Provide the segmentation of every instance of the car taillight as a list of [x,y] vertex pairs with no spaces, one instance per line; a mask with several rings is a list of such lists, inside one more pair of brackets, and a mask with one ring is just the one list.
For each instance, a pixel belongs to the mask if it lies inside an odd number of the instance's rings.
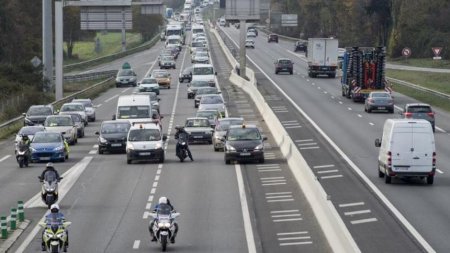
[[435,113],[434,112],[430,112],[426,114],[432,118],[434,118]]
[[434,168],[436,165],[436,152],[433,152],[432,164]]
[[392,163],[392,154],[389,150],[387,153],[387,163],[388,167],[391,167]]
[[412,117],[412,113],[408,112],[404,112],[404,116],[407,118],[411,118]]

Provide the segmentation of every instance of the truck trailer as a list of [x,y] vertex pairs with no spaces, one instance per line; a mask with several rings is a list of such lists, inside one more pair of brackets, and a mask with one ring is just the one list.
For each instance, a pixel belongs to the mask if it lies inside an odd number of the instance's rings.
[[315,78],[319,75],[327,75],[328,77],[335,78],[336,74],[336,70],[338,62],[338,40],[333,38],[309,38],[308,41],[307,52],[306,52],[308,64],[308,73],[309,77]]

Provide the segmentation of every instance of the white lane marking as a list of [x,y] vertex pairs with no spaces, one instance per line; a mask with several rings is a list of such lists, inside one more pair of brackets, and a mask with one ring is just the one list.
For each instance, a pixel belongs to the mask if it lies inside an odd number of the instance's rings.
[[360,114],[356,115],[361,118],[362,118],[362,115]]
[[109,98],[104,101],[106,103],[118,97],[120,95],[117,94]]
[[304,236],[302,237],[290,237],[282,238],[278,238],[279,241],[292,240],[298,240],[307,239],[311,239],[311,237],[309,236]]
[[301,140],[295,140],[295,142],[310,142],[314,140],[312,139],[305,139]]
[[292,198],[292,195],[280,195],[276,196],[267,196],[264,198],[269,199],[275,199],[288,198]]
[[160,177],[159,175],[156,175],[154,181],[158,181]]
[[[359,224],[363,223],[374,222],[378,220],[375,218],[367,218],[369,219],[354,220],[349,223],[354,224]],[[435,252],[434,250],[430,252]]]
[[140,245],[140,240],[135,240],[133,245],[133,249],[138,249]]
[[269,172],[282,171],[281,169],[265,169],[261,170],[258,170],[258,172]]
[[[144,78],[148,76],[149,76],[150,71],[151,72],[155,65],[157,61],[155,60],[150,67],[146,73]],[[184,63],[184,59],[183,57],[183,61]]]
[[282,182],[286,182],[286,179],[277,179],[275,180],[262,180],[262,183],[271,183]]
[[349,107],[348,106],[348,110],[351,111],[353,109]]
[[265,193],[265,195],[279,195],[292,194],[292,192],[276,192],[272,193]]
[[[67,193],[72,187],[86,167],[88,166],[91,161],[93,157],[89,156],[84,158],[61,176],[65,177],[64,178],[59,187],[59,201],[60,203]],[[15,252],[17,253],[23,253],[25,250],[36,236],[40,230],[39,221],[36,225],[31,232],[25,239]],[[33,203],[37,201],[41,202],[40,196],[40,192],[24,204],[24,208],[29,208],[32,206],[39,206]],[[40,220],[44,220],[45,216],[50,212],[48,210]]]
[[296,235],[307,234],[310,232],[306,231],[301,231],[299,232],[289,232],[277,233],[278,236],[291,235]]
[[97,149],[99,147],[98,144],[96,144],[92,146],[94,147],[92,148]]
[[286,177],[267,177],[263,178],[259,178],[262,180],[278,179],[283,179]]
[[154,194],[156,192],[156,188],[152,188],[151,190],[151,194]]
[[123,93],[127,92],[127,91],[131,88],[127,88],[122,91],[120,92]]
[[284,182],[282,183],[265,183],[261,185],[264,186],[269,186],[279,185],[283,185],[287,184]]
[[301,221],[304,219],[302,218],[291,218],[289,219],[277,219],[272,221],[275,222],[281,222],[296,221]]
[[319,147],[301,147],[298,149],[302,150],[317,149],[321,148]]
[[155,189],[158,185],[158,182],[153,182],[153,186]]
[[342,105],[344,103],[341,101],[337,102]]
[[10,156],[11,158],[11,155],[8,155],[4,156],[4,157],[0,159],[0,162],[2,162],[9,158]]
[[374,123],[370,122],[369,121],[369,125],[374,126]]
[[97,108],[98,108],[102,106],[102,104],[99,104],[94,107]]
[[316,173],[320,174],[333,173],[338,172],[337,168],[336,170],[331,170],[319,171]]
[[344,176],[342,175],[334,175],[332,176],[322,176],[321,179],[325,179],[340,178]]
[[291,198],[289,199],[273,199],[267,200],[268,203],[277,202],[290,202],[295,200]]
[[363,202],[355,202],[353,203],[339,204],[338,206],[342,208],[345,207],[347,207],[358,206],[366,204]]
[[301,55],[290,51],[287,49],[286,50],[287,52],[297,57],[301,60],[305,62],[307,62],[307,61],[306,57],[305,59],[304,56]]
[[299,217],[302,215],[300,214],[284,214],[280,215],[271,215],[272,218],[276,218],[289,217]]
[[241,167],[239,164],[235,164],[235,169],[237,177],[239,193],[243,217],[244,225],[245,232],[246,236],[248,251],[250,253],[256,253],[256,248],[251,221],[247,199],[246,193],[244,185]]
[[300,147],[301,146],[313,146],[318,144],[314,142],[310,143],[308,143],[298,144],[296,145]]
[[328,168],[333,167],[336,165],[330,164],[328,165],[323,165],[313,166],[314,169]]
[[277,169],[281,168],[278,166],[268,166],[266,167],[257,167],[258,170],[263,169]]
[[278,213],[290,213],[299,212],[299,210],[281,210],[279,211],[270,211],[271,215],[273,212],[273,214]]
[[441,174],[445,173],[439,169],[436,169],[437,172]]
[[291,129],[298,128],[302,128],[302,126],[298,125],[296,126],[285,126],[286,129]]
[[89,154],[96,154],[97,152],[97,150],[93,150],[89,151]]
[[361,214],[371,213],[371,210],[367,210],[369,209],[365,210],[354,211],[348,212],[344,212],[344,215],[349,216],[351,216]]
[[331,96],[331,99],[335,99],[335,97],[333,96]]
[[152,202],[154,198],[153,194],[152,196],[151,194],[148,198],[148,202]]
[[284,243],[280,243],[280,246],[284,246],[299,245],[311,244],[314,242],[310,241],[307,241],[303,242],[298,242]]
[[151,204],[150,202],[146,204],[146,208],[144,209],[148,210],[151,210],[152,202]]
[[256,166],[260,168],[263,167],[267,167],[278,166],[279,168],[279,164],[261,164]]

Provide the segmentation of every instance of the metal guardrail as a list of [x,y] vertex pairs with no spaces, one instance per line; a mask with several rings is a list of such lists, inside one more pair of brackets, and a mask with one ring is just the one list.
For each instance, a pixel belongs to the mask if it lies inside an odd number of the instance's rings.
[[116,76],[117,72],[117,70],[106,70],[108,71],[104,71],[85,73],[81,74],[65,75],[64,77],[64,81],[67,82],[74,82],[90,80],[94,80],[102,78],[107,78]]
[[[49,104],[56,107],[60,106],[78,96],[89,94],[99,89],[105,88],[108,84],[113,78],[109,78],[105,80],[94,85],[90,87],[77,92],[65,97],[60,100],[55,101]],[[24,116],[19,116],[4,123],[0,124],[0,130],[15,124],[24,119]]]
[[450,99],[450,95],[448,94],[437,91],[427,88],[423,87],[419,85],[415,84],[405,81],[393,78],[387,77],[385,78],[392,83],[393,81],[393,83],[401,85],[418,90],[434,95],[438,96],[443,98]]

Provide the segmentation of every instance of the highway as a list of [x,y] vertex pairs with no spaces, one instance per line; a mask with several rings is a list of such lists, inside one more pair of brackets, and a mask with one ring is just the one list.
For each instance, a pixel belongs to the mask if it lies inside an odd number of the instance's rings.
[[[163,128],[168,137],[165,163],[142,163],[127,165],[125,154],[97,154],[97,138],[94,134],[99,128],[102,120],[110,120],[115,111],[118,96],[131,93],[133,88],[114,88],[107,91],[94,100],[97,110],[97,121],[90,123],[86,130],[86,137],[79,140],[78,144],[71,147],[70,159],[65,163],[55,163],[58,170],[64,177],[60,186],[60,208],[72,225],[69,229],[70,243],[69,252],[160,252],[159,244],[151,243],[148,231],[149,213],[160,196],[167,196],[181,215],[178,219],[180,230],[175,245],[169,245],[169,251],[198,252],[332,252],[330,247],[310,207],[275,144],[268,128],[247,96],[229,83],[228,78],[231,68],[216,43],[213,39],[210,43],[212,60],[218,74],[217,79],[227,104],[229,116],[243,116],[248,124],[257,124],[267,137],[265,164],[225,165],[222,152],[214,152],[211,145],[190,145],[195,161],[180,163],[174,154],[175,144],[173,137],[175,125],[183,125],[185,118],[195,115],[193,100],[186,99],[187,87],[185,83],[178,83],[178,75],[180,70],[190,65],[190,56],[184,48],[177,61],[177,70],[170,70],[172,77],[172,89],[162,90],[160,106],[163,118]],[[5,214],[19,200],[26,201],[26,218],[33,221],[12,248],[10,252],[40,252],[40,229],[35,225],[47,212],[39,197],[40,185],[37,177],[44,168],[45,163],[33,164],[28,168],[20,169],[14,159],[12,139],[7,139],[0,148],[0,213]],[[159,41],[152,49],[95,69],[119,68],[123,62],[128,61],[141,79],[155,67],[155,60],[164,45]]]
[[[280,43],[267,43],[267,37],[262,31],[255,41],[255,49],[246,49],[250,67],[255,70],[260,92],[266,96],[266,100],[277,114],[281,122],[286,122],[286,129],[297,144],[299,149],[331,198],[336,208],[363,252],[417,252],[421,250],[418,244],[426,245],[425,241],[431,244],[429,251],[450,252],[450,243],[448,239],[450,214],[450,199],[447,195],[448,187],[450,183],[450,171],[447,166],[450,162],[449,132],[450,128],[450,114],[435,108],[437,129],[435,134],[437,154],[437,171],[434,185],[430,186],[416,180],[394,180],[392,185],[387,185],[377,175],[377,162],[378,150],[374,145],[374,140],[381,137],[384,121],[388,118],[399,118],[398,113],[404,104],[418,101],[397,93],[393,94],[396,106],[396,114],[375,113],[369,114],[364,112],[363,104],[355,103],[341,96],[339,79],[318,78],[312,79],[307,76],[307,65],[303,54],[293,53],[294,43],[280,40]],[[273,61],[283,57],[294,60],[294,75],[275,75]],[[233,27],[221,28],[234,42],[228,40],[226,45],[237,47],[239,31]],[[399,221],[398,217],[404,217],[418,232],[419,236]],[[398,212],[391,208],[387,208],[386,203],[391,204]]]

